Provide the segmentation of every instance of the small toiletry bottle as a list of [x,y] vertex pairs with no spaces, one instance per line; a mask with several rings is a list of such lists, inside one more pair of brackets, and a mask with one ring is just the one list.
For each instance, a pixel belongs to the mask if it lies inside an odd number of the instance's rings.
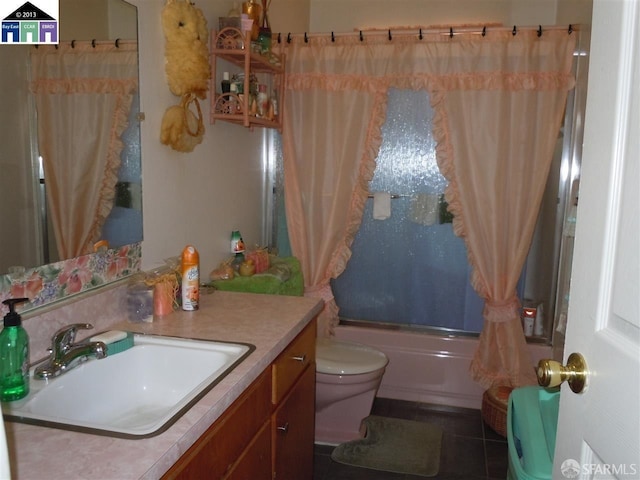
[[234,253],[234,258],[231,265],[234,270],[238,272],[240,266],[245,259],[244,255],[245,247],[244,242],[240,233],[237,229],[231,233],[231,252]]
[[195,247],[188,245],[183,250],[181,259],[182,273],[182,284],[181,288],[182,294],[182,309],[186,311],[193,311],[198,309],[199,305],[199,255]]
[[26,298],[4,299],[3,304],[8,305],[9,311],[4,318],[4,327],[0,334],[0,401],[5,402],[17,400],[26,396],[29,392],[29,336],[21,324],[21,317],[15,310],[15,304],[30,300]]
[[230,87],[230,93],[234,94],[238,97],[230,96],[229,101],[229,114],[235,114],[241,111],[242,107],[240,103],[242,100],[242,96],[238,94],[237,84],[231,82]]
[[221,89],[223,94],[225,93],[229,93],[231,90],[231,84],[229,72],[223,72],[223,78],[221,82]]
[[534,324],[536,316],[536,308],[529,306],[524,306],[522,310],[522,316],[523,330],[526,337],[530,337],[533,336],[534,328]]
[[245,246],[241,235],[238,230],[233,230],[231,236],[231,252],[235,254],[242,253],[245,251]]
[[266,117],[268,112],[268,106],[269,98],[267,92],[267,86],[264,84],[260,84],[258,88],[257,103],[257,116],[262,117]]
[[278,107],[278,103],[276,93],[274,90],[270,99],[270,108],[272,112],[272,119],[277,119],[279,114]]

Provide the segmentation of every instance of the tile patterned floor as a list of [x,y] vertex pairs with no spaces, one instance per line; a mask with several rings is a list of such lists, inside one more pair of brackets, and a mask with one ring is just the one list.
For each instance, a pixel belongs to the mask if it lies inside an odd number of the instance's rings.
[[[377,398],[371,414],[432,423],[441,426],[444,432],[443,436],[439,474],[432,478],[436,480],[506,480],[508,458],[506,439],[491,430],[482,420],[479,410],[432,405],[415,402]],[[333,446],[315,445],[315,456],[314,480],[424,480],[425,477],[383,472],[343,465],[332,461],[330,456]]]

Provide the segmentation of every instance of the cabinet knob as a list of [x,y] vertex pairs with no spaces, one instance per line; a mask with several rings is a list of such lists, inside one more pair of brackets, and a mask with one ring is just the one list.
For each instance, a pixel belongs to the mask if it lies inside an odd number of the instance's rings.
[[300,362],[304,362],[306,359],[306,354],[302,354],[302,355],[293,356],[292,359]]
[[284,426],[277,426],[276,429],[281,432],[285,434],[288,432],[289,427],[289,423],[287,421]]

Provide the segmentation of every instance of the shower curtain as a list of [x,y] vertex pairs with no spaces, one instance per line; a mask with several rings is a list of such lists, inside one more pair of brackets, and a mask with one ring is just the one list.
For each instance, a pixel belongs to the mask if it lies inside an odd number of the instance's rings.
[[485,323],[470,370],[474,379],[484,386],[499,385],[517,386],[536,382],[520,323],[516,283],[526,257],[567,96],[574,83],[571,71],[575,35],[565,29],[547,28],[540,34],[534,29],[486,29],[482,35],[462,32],[458,35],[443,35],[439,32],[336,37],[325,35],[293,39],[282,47],[287,53],[286,96],[283,139],[287,221],[293,253],[300,258],[305,278],[306,294],[320,296],[327,302],[320,322],[320,334],[330,335],[337,322],[337,308],[328,282],[342,273],[349,258],[351,243],[359,226],[380,143],[389,87],[428,91],[435,112],[434,129],[438,165],[449,182],[445,195],[454,218],[454,232],[464,239],[472,269],[472,286],[485,301]]
[[36,99],[38,146],[44,165],[47,200],[60,258],[72,258],[92,252],[94,243],[101,238],[102,227],[113,206],[122,146],[121,136],[128,124],[128,116],[137,87],[137,44],[133,42],[104,43],[74,42],[51,46],[40,46],[31,50],[32,76],[31,89]]

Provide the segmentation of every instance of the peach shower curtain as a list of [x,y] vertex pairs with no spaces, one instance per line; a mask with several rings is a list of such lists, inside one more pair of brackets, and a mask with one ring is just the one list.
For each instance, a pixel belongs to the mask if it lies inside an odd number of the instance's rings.
[[137,85],[137,44],[133,42],[103,43],[75,42],[31,49],[32,77],[31,89],[36,99],[38,144],[44,167],[48,207],[60,258],[71,258],[92,252],[94,243],[100,239],[102,227],[114,204],[115,188],[123,145],[120,139],[128,124],[128,117]]
[[381,140],[381,131],[386,109],[386,93],[389,87],[428,91],[435,112],[434,125],[438,165],[449,182],[446,197],[454,216],[454,232],[465,240],[472,269],[472,286],[485,300],[485,325],[470,370],[474,379],[482,385],[523,385],[536,381],[519,320],[519,303],[515,289],[530,243],[568,92],[574,86],[571,69],[575,38],[564,29],[545,28],[540,37],[534,29],[520,29],[515,35],[508,29],[488,29],[485,35],[462,32],[452,37],[436,32],[409,34],[349,36],[310,36],[305,43],[299,36],[283,46],[287,53],[286,104],[283,139],[287,221],[293,253],[301,259],[307,294],[322,296],[327,303],[321,319],[322,334],[329,335],[339,319],[328,281],[342,273],[350,256],[350,246],[360,223]]

